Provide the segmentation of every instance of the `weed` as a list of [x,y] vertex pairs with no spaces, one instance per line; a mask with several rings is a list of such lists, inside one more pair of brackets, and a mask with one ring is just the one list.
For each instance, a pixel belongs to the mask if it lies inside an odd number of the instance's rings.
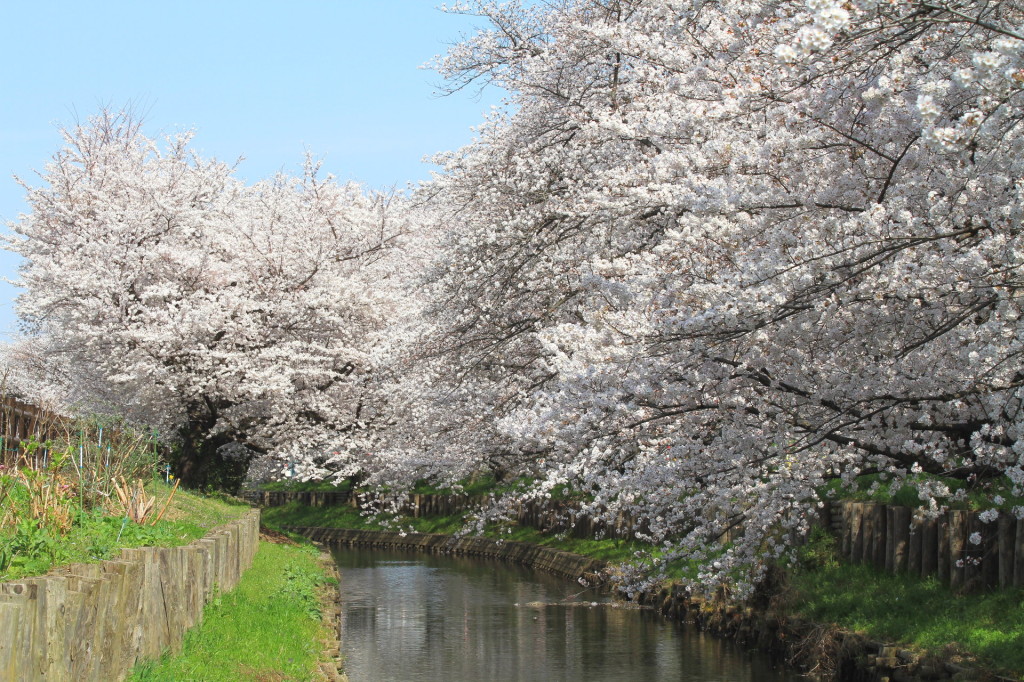
[[824,528],[816,525],[811,531],[804,545],[798,549],[797,558],[799,567],[804,570],[833,569],[839,566],[839,555],[836,538]]
[[313,618],[319,618],[322,614],[316,590],[325,583],[325,577],[319,567],[296,563],[290,563],[283,568],[284,585],[277,591],[280,597],[291,599],[308,615]]

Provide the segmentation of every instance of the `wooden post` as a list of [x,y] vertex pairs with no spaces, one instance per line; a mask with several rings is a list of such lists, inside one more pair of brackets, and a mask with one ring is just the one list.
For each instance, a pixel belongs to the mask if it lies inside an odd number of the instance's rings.
[[1013,585],[1017,587],[1024,586],[1024,519],[1017,519],[1016,524],[1014,547],[1014,576]]
[[241,577],[242,572],[241,568],[242,532],[241,527],[244,523],[240,519],[227,527],[227,531],[230,545],[231,559],[234,583],[232,589],[236,586]]
[[875,539],[873,543],[873,563],[876,568],[880,570],[884,570],[886,561],[886,553],[888,534],[887,524],[888,514],[886,505],[877,504],[873,505],[874,527]]
[[217,570],[219,587],[221,592],[225,592],[230,591],[233,586],[230,565],[230,558],[229,553],[230,549],[229,540],[225,532],[219,532],[212,535],[218,546],[217,553],[218,563]]
[[17,643],[16,666],[19,675],[12,679],[23,680],[44,679],[45,649],[39,646],[45,641],[41,628],[39,613],[40,606],[37,593],[38,586],[26,583],[0,583],[0,593],[11,595],[4,601],[10,601],[19,605],[20,620],[18,630],[20,636]]
[[950,512],[947,511],[940,516],[937,521],[937,536],[938,540],[937,544],[938,548],[937,557],[937,576],[941,584],[950,585],[951,569],[953,561],[951,557],[950,530]]
[[68,609],[65,613],[66,641],[62,648],[70,678],[74,680],[101,680],[109,676],[116,652],[114,648],[119,639],[120,631],[127,625],[114,604],[111,579],[102,577],[102,571],[98,565],[78,565],[69,567],[73,574],[67,578]]
[[209,538],[202,538],[195,543],[203,553],[203,568],[201,574],[202,589],[204,597],[204,601],[208,601],[212,598],[214,587],[217,582],[216,573],[216,542]]
[[863,560],[863,534],[864,530],[863,525],[863,505],[859,503],[848,503],[850,530],[850,550],[846,557],[852,561],[858,563]]
[[[974,512],[965,512],[965,534],[968,539],[964,542],[964,580],[963,587],[965,592],[978,592],[984,588],[983,565],[986,553],[986,541],[985,537],[987,529]],[[976,535],[981,539],[978,543],[971,542],[969,538]]]
[[16,603],[3,600],[8,595],[0,595],[0,679],[9,680],[15,680],[18,668],[18,648],[19,638],[21,634],[18,630],[21,620],[21,607]]
[[861,504],[862,514],[862,554],[860,558],[862,562],[870,565],[873,564],[873,549],[876,537],[875,530],[875,523],[874,506],[866,503]]
[[955,591],[963,590],[965,577],[967,530],[967,512],[960,510],[952,510],[948,512],[949,518],[949,587]]
[[861,561],[866,564],[873,565],[874,559],[874,546],[876,539],[876,519],[874,513],[874,505],[867,503],[862,503],[862,552]]
[[4,679],[15,680],[30,679],[35,667],[35,659],[33,645],[35,622],[34,611],[36,607],[35,586],[18,583],[0,584],[0,604],[12,606],[6,610],[6,615],[12,618],[12,629],[15,634],[14,638],[3,644],[8,647],[7,660],[4,664],[12,670],[12,674]]
[[838,516],[840,520],[839,537],[839,547],[840,555],[848,558],[852,550],[851,529],[851,522],[850,505],[847,503],[838,503]]
[[911,508],[903,506],[893,507],[892,523],[889,529],[889,535],[893,537],[893,562],[892,571],[900,574],[908,572],[910,545],[911,521]]
[[113,670],[126,670],[132,667],[137,660],[139,643],[135,633],[141,619],[141,590],[143,575],[142,568],[136,563],[121,561],[107,561],[102,563],[104,572],[112,577],[112,592],[117,593],[114,598],[116,617],[120,622],[118,636],[110,638]]
[[927,577],[937,573],[939,561],[939,519],[926,517],[921,522],[921,554],[920,577]]
[[982,539],[983,554],[981,568],[981,578],[984,589],[998,589],[1000,578],[999,522],[983,524]]
[[886,529],[885,540],[884,546],[885,550],[883,565],[884,570],[889,573],[896,573],[895,560],[895,544],[896,535],[895,531],[896,521],[896,506],[885,505]]
[[36,595],[33,607],[35,621],[33,643],[33,674],[38,675],[40,679],[60,681],[69,680],[68,671],[64,664],[63,653],[66,646],[66,626],[62,615],[67,588],[66,580],[55,576],[51,578],[29,578],[22,580],[24,584],[34,586]]
[[920,576],[922,573],[922,564],[923,538],[924,526],[922,518],[919,512],[915,512],[912,517],[908,539],[907,564],[907,572],[912,576]]

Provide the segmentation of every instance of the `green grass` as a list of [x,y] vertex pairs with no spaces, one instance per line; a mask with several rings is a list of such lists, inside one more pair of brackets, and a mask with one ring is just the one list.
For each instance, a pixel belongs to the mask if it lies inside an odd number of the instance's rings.
[[[465,516],[460,515],[391,519],[390,525],[361,515],[358,509],[347,506],[309,507],[294,502],[286,505],[265,508],[262,512],[262,522],[269,527],[280,529],[286,526],[324,527],[377,530],[410,530],[422,533],[454,534],[466,528]],[[635,561],[637,552],[657,551],[653,546],[638,541],[609,538],[599,540],[574,538],[556,534],[547,534],[535,529],[512,524],[500,526],[495,525],[489,526],[484,535],[496,539],[525,542],[590,556],[611,563],[622,563]]]
[[137,666],[128,679],[137,682],[201,680],[205,682],[236,682],[242,680],[311,680],[323,649],[322,643],[327,634],[320,618],[317,588],[331,582],[318,562],[318,551],[309,544],[290,545],[261,542],[252,567],[244,575],[235,591],[218,597],[205,608],[202,623],[186,634],[181,653]]
[[[170,521],[186,521],[196,526],[202,531],[198,537],[204,535],[207,530],[239,517],[251,507],[242,500],[217,493],[207,494],[188,491],[178,488],[163,518]],[[156,508],[161,508],[169,495],[171,488],[161,481],[153,481],[146,490],[157,498]]]
[[832,623],[881,641],[893,641],[946,658],[957,653],[969,653],[990,668],[1016,675],[1024,674],[1024,589],[1010,589],[970,595],[957,595],[933,578],[921,579],[883,573],[869,566],[848,563],[835,558],[835,539],[817,532],[806,547],[801,549],[801,563],[790,571],[784,601],[788,611],[816,622]]
[[[1024,505],[1024,497],[1013,495],[1013,483],[1005,476],[968,483],[962,480],[925,474],[917,474],[910,478],[917,481],[929,480],[941,482],[946,485],[952,495],[962,491],[963,498],[958,499],[944,498],[941,502],[950,508],[978,510],[995,508],[1010,512],[1015,506]],[[881,473],[857,476],[854,487],[846,489],[839,480],[833,480],[818,491],[822,499],[866,501],[905,506],[918,506],[922,503],[913,484],[905,484],[893,489],[891,478]],[[1003,503],[996,505],[991,499],[997,495],[1003,497]]]
[[[149,546],[180,546],[202,537],[212,528],[239,517],[248,507],[234,500],[191,493],[179,489],[174,495],[162,519],[154,525],[137,523],[120,516],[111,516],[98,508],[88,511],[76,511],[71,527],[62,535],[52,527],[24,517],[12,530],[0,534],[0,582],[44,574],[53,567],[74,563],[89,563],[115,558],[122,548]],[[157,499],[153,516],[162,509],[171,491],[164,483],[153,481],[146,490]]]
[[1024,674],[1024,590],[1017,589],[959,597],[933,579],[922,580],[884,574],[868,566],[841,564],[836,567],[821,569],[792,576],[790,580],[792,609],[797,614],[818,622],[830,622],[881,640],[895,641],[934,653],[948,652],[950,648],[972,653],[987,665],[1016,674]]
[[297,526],[311,526],[362,529],[379,529],[380,525],[372,522],[361,516],[358,510],[348,505],[342,505],[319,507],[306,506],[296,502],[292,502],[285,505],[264,508],[261,512],[261,522],[268,527],[278,529],[288,525]]

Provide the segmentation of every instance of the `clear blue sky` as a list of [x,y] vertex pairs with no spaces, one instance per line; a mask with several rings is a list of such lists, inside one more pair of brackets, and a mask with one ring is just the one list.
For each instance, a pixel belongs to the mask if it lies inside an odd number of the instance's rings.
[[[431,166],[420,162],[424,156],[468,144],[484,113],[502,97],[496,89],[437,97],[438,74],[420,67],[474,28],[479,20],[442,13],[431,0],[288,0],[133,2],[104,0],[48,1],[0,0],[0,26],[5,27],[0,45],[0,219],[6,224],[28,209],[12,174],[38,185],[34,170],[40,170],[61,145],[57,127],[85,119],[104,106],[119,108],[129,103],[145,115],[145,132],[152,136],[191,128],[197,133],[192,145],[204,156],[229,161],[244,157],[238,175],[251,182],[279,171],[297,172],[306,149],[325,160],[325,169],[342,179],[354,179],[376,189],[428,179]],[[16,288],[0,282],[0,342],[14,328]],[[16,280],[17,261],[12,254],[0,251],[0,276]]]

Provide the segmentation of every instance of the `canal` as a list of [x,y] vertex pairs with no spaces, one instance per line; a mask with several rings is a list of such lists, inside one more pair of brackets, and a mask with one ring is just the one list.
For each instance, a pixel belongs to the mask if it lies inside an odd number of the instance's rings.
[[443,682],[524,680],[565,681],[661,681],[781,682],[799,679],[797,675],[778,669],[766,656],[745,650],[732,643],[668,621],[653,611],[614,605],[608,598],[557,578],[500,561],[380,550],[340,549],[333,552],[341,573],[342,612],[341,633],[346,672],[352,682],[438,680]]

